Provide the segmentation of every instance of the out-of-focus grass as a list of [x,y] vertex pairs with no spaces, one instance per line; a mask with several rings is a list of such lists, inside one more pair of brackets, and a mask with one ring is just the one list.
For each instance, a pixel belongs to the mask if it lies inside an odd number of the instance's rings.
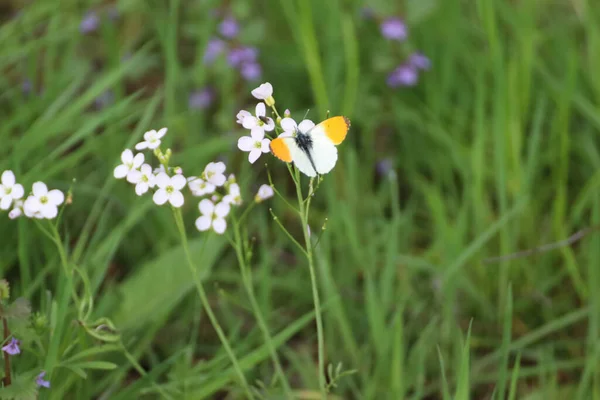
[[[157,398],[154,381],[175,398],[215,398],[219,392],[241,397],[230,365],[193,292],[169,210],[157,208],[111,178],[122,148],[131,147],[147,129],[169,126],[168,142],[185,172],[198,173],[206,163],[222,156],[250,195],[267,178],[261,162],[250,168],[244,156],[233,149],[240,132],[233,119],[238,109],[252,107],[249,91],[259,83],[246,83],[221,60],[212,68],[202,64],[204,49],[218,22],[211,11],[229,5],[244,27],[242,41],[259,47],[264,79],[274,85],[277,105],[318,120],[329,111],[350,117],[353,125],[336,167],[316,195],[310,223],[315,232],[326,226],[315,252],[325,312],[326,362],[358,371],[340,379],[332,394],[345,399],[455,398],[590,399],[600,396],[598,347],[600,334],[600,235],[590,235],[573,246],[527,258],[484,265],[481,259],[561,239],[578,229],[600,222],[600,79],[600,20],[594,2],[526,0],[373,2],[300,0],[296,1],[120,1],[117,21],[107,20],[108,3],[91,2],[75,9],[49,1],[15,2],[0,27],[0,168],[14,170],[26,185],[40,179],[66,191],[73,184],[73,204],[65,210],[64,234],[73,261],[89,273],[99,316],[110,316],[122,330],[125,345],[150,374],[141,379],[118,350],[92,357],[117,363],[117,369],[96,371],[84,379],[61,367],[52,372],[52,390],[42,392],[42,398]],[[309,276],[303,261],[272,221],[267,210],[270,206],[295,235],[302,231],[279,200],[252,212],[247,234],[254,243],[253,271],[256,293],[293,387],[305,398],[317,398],[316,344]],[[68,297],[55,250],[27,220],[5,221],[0,226],[0,266],[16,292],[32,299],[34,307],[55,316],[55,355],[76,339],[83,347],[94,344],[71,323]],[[274,375],[266,347],[249,310],[233,252],[224,239],[215,237],[199,262],[211,299],[250,380],[269,386]],[[391,44],[380,37],[376,21],[361,15],[366,4],[379,16],[404,15],[409,23],[409,44],[432,58],[432,69],[422,74],[417,87],[392,90],[385,85],[386,68],[394,62]],[[209,83],[217,90],[217,100],[208,110],[188,110],[188,92]],[[102,21],[95,34],[81,35],[78,24],[87,9],[97,9]],[[267,159],[279,190],[294,196],[283,164]],[[193,228],[195,205],[189,203],[184,210],[192,237],[200,237]],[[376,174],[377,161],[392,159],[393,171],[385,176]],[[115,100],[99,108],[94,101],[109,90]],[[32,93],[22,93],[21,83],[32,81]],[[277,383],[266,398],[277,398]],[[193,239],[192,250],[197,256],[199,239]]]

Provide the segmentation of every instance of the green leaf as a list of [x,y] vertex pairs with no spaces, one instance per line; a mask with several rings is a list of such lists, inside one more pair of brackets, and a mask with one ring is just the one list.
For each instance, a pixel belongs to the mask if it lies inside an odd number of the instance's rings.
[[12,378],[11,385],[0,388],[0,400],[37,400],[38,388],[35,378],[36,374],[29,372]]
[[0,316],[4,317],[8,319],[24,319],[29,318],[31,312],[31,308],[30,304],[28,300],[24,298],[17,298],[16,300],[0,312]]
[[[89,369],[102,370],[112,370],[118,367],[113,363],[105,361],[89,361],[85,362],[81,362],[68,365],[71,368]],[[61,364],[60,366],[66,367],[66,365]]]

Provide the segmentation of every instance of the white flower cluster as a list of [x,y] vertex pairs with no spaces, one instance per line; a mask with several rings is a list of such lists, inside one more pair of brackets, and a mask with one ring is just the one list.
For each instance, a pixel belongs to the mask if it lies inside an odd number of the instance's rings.
[[239,111],[236,117],[237,123],[241,125],[246,129],[250,130],[250,135],[241,137],[238,141],[238,148],[245,152],[249,152],[249,162],[253,163],[264,153],[270,153],[269,145],[271,141],[265,137],[265,132],[272,132],[275,128],[275,123],[272,118],[266,116],[266,105],[273,106],[275,102],[273,98],[273,88],[269,82],[262,84],[251,92],[254,97],[262,101],[257,104],[255,108],[255,116],[245,110]]
[[[158,131],[152,130],[144,133],[144,141],[137,144],[134,149],[141,150],[148,149],[152,150],[162,164],[154,170],[151,165],[147,164],[143,153],[134,154],[130,149],[124,150],[121,155],[121,164],[114,169],[114,176],[118,179],[124,178],[129,182],[135,185],[135,191],[138,196],[142,196],[150,190],[154,190],[153,201],[159,206],[167,203],[176,208],[182,207],[185,201],[182,190],[187,186],[193,196],[198,197],[211,196],[200,200],[198,207],[201,215],[197,219],[195,225],[199,231],[206,231],[210,229],[221,235],[225,232],[227,224],[225,219],[233,206],[238,206],[242,204],[241,192],[233,174],[225,175],[226,165],[222,162],[212,162],[207,165],[200,176],[185,177],[181,168],[177,167],[173,168],[167,167],[171,153],[169,148],[164,155],[160,148],[161,140],[167,132],[167,128],[163,128]],[[259,202],[273,195],[273,190],[270,186],[262,185],[254,200]],[[225,189],[223,194],[218,192],[219,187]]]
[[6,170],[1,174],[0,195],[0,209],[5,210],[12,208],[8,214],[9,218],[14,219],[24,215],[29,218],[44,219],[54,219],[58,214],[58,207],[64,202],[65,198],[63,192],[57,189],[49,190],[45,183],[38,181],[33,184],[31,193],[27,198],[23,200],[25,193],[23,186],[17,182],[14,173],[10,170]]

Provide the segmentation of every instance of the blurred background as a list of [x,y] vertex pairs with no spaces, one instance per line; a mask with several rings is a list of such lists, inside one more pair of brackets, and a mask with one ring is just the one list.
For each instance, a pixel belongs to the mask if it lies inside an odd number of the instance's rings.
[[[326,363],[348,372],[332,383],[331,399],[600,399],[600,233],[591,232],[572,245],[518,259],[484,263],[484,259],[558,241],[600,222],[600,7],[592,0],[406,0],[402,1],[304,0],[145,0],[100,1],[4,0],[0,4],[0,168],[12,170],[26,187],[39,180],[74,194],[59,228],[71,260],[89,274],[95,315],[112,319],[126,347],[148,375],[136,370],[119,349],[87,358],[114,362],[114,369],[90,369],[84,377],[67,367],[53,370],[51,390],[40,390],[40,398],[65,399],[163,398],[156,385],[175,399],[244,399],[225,353],[203,311],[187,269],[176,226],[168,207],[159,208],[111,175],[124,148],[132,148],[146,130],[169,127],[165,142],[173,151],[172,162],[189,175],[198,175],[209,161],[222,160],[237,177],[247,202],[267,179],[266,162],[278,191],[294,200],[295,189],[284,165],[267,154],[252,166],[235,145],[244,132],[234,117],[240,109],[254,110],[255,101],[249,92],[263,82],[271,82],[279,111],[289,109],[294,119],[323,120],[328,113],[350,117],[353,126],[339,150],[339,160],[314,197],[309,226],[321,235],[314,254],[324,310]],[[297,398],[319,399],[315,324],[309,274],[305,259],[273,221],[269,207],[296,238],[303,235],[298,220],[281,199],[273,198],[250,213],[245,234],[253,249],[251,264],[256,294]],[[193,228],[198,204],[189,200],[183,210],[193,254],[201,267],[206,290],[248,378],[262,398],[283,398],[263,339],[248,306],[235,255],[224,236],[212,235],[206,251],[199,256],[202,235]],[[73,322],[76,309],[57,315],[55,295],[65,289],[56,248],[30,220],[1,218],[0,266],[14,297],[24,296],[62,332],[60,350],[66,352],[72,342],[89,349],[98,344]],[[44,364],[43,351],[37,358],[26,354],[13,367],[18,370]]]

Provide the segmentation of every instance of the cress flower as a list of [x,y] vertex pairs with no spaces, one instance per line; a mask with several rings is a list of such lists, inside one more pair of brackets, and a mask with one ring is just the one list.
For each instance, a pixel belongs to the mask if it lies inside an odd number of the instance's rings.
[[264,100],[267,105],[271,107],[276,103],[273,97],[273,89],[272,85],[268,82],[262,84],[257,88],[251,91],[251,94],[256,98],[260,100]]
[[259,203],[274,196],[274,192],[273,188],[269,185],[264,184],[259,187],[259,188],[256,195],[255,196],[255,200],[258,204]]
[[21,351],[19,346],[20,342],[20,341],[13,337],[10,342],[6,345],[2,347],[2,350],[8,354],[13,356],[20,353]]
[[262,153],[266,153],[270,152],[269,143],[270,145],[270,140],[264,137],[264,132],[255,130],[252,130],[250,136],[244,136],[238,139],[238,148],[245,152],[249,152],[248,160],[252,164],[260,157]]
[[24,190],[21,184],[16,183],[16,179],[14,174],[11,170],[7,170],[2,173],[1,177],[0,192],[0,208],[3,210],[8,210],[13,202],[22,198],[24,194]]
[[184,203],[184,198],[181,191],[186,185],[186,178],[182,175],[176,175],[169,177],[166,173],[162,172],[156,176],[154,181],[156,186],[159,188],[153,195],[153,201],[158,205],[163,205],[168,201],[173,207],[180,208]]
[[216,186],[198,177],[193,176],[188,178],[188,186],[193,196],[200,197],[205,195],[214,193],[216,189]]
[[241,110],[237,113],[236,118],[236,122],[241,125],[242,125],[244,120],[246,117],[250,117],[252,116],[251,113],[245,110]]
[[228,204],[233,205],[241,205],[242,203],[241,193],[239,185],[236,183],[230,183],[228,189],[228,194],[224,196],[222,201]]
[[141,143],[136,144],[135,149],[138,150],[149,149],[153,150],[159,147],[161,143],[161,138],[164,137],[167,132],[166,126],[158,131],[154,130],[147,131],[144,135],[144,141],[140,142]]
[[243,128],[249,129],[253,132],[261,132],[264,134],[265,131],[270,132],[275,128],[275,124],[272,118],[266,116],[266,108],[264,103],[261,102],[256,105],[255,116],[249,115],[245,116],[242,122]]
[[195,225],[199,231],[206,231],[212,228],[217,234],[222,234],[225,232],[227,225],[225,218],[228,214],[230,210],[230,205],[223,201],[215,205],[210,199],[203,199],[199,204],[199,208],[201,216],[196,219]]
[[23,214],[23,210],[24,200],[20,199],[15,201],[13,205],[13,209],[8,213],[8,217],[11,219],[15,219],[19,217]]
[[42,182],[34,182],[32,189],[32,194],[25,201],[23,207],[25,214],[30,217],[53,219],[58,215],[58,206],[64,202],[65,198],[63,192],[57,189],[54,189],[49,191],[46,184]]
[[206,166],[201,178],[205,180],[209,183],[217,187],[223,186],[226,182],[226,178],[224,174],[226,167],[223,162],[211,162]]
[[281,126],[284,131],[279,137],[291,137],[295,136],[298,131],[302,133],[306,133],[316,125],[310,120],[306,119],[297,124],[296,121],[291,118],[283,118],[281,121]]
[[132,171],[136,170],[143,164],[144,160],[144,154],[139,153],[134,156],[132,150],[127,149],[122,152],[121,157],[122,164],[117,166],[114,170],[114,178],[120,179],[128,176]]
[[143,164],[140,168],[140,170],[135,170],[131,171],[127,178],[128,181],[136,185],[135,187],[135,191],[138,196],[142,195],[155,186],[155,176],[153,173],[152,167],[148,164]]

